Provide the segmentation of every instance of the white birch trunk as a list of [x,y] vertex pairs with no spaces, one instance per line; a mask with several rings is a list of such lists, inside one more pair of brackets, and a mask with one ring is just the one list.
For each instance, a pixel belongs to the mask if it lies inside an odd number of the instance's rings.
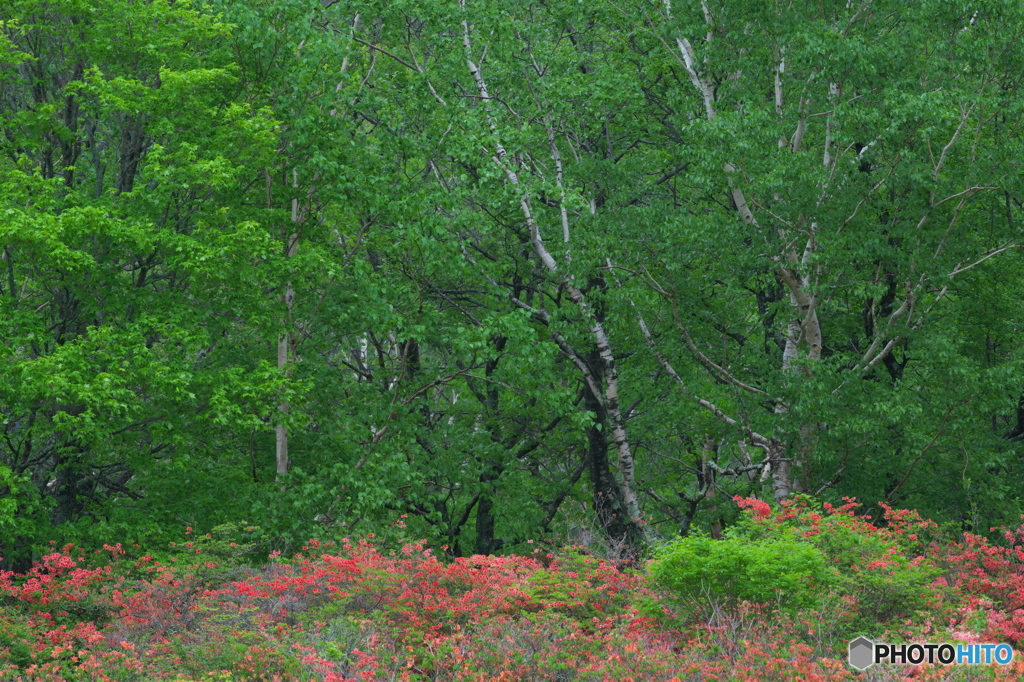
[[[807,343],[806,359],[813,362],[821,359],[822,335],[816,311],[818,301],[810,292],[810,281],[796,268],[806,268],[815,249],[813,237],[808,240],[802,261],[794,252],[786,253],[777,271],[780,278],[787,286],[795,313],[788,325],[785,345],[782,356],[782,368],[784,372],[796,371],[802,344]],[[786,498],[797,488],[793,478],[793,458],[779,438],[773,438],[760,444],[765,451],[769,464],[774,497],[779,500]],[[698,60],[692,45],[686,38],[677,36],[678,58],[701,97],[708,120],[712,120],[717,116],[714,89],[698,64]],[[757,219],[736,180],[737,167],[732,163],[727,161],[723,167],[733,203],[741,219],[749,225],[758,225]],[[777,116],[782,117],[784,102],[784,78],[785,69],[784,52],[780,50],[774,74],[774,102]],[[830,119],[826,124],[826,137],[823,161],[826,166],[831,166],[832,123]],[[805,119],[801,118],[791,143],[793,153],[800,150],[805,130]],[[788,407],[779,400],[774,408],[777,414],[784,414]],[[711,25],[709,10],[703,2],[702,9],[707,23]],[[833,99],[838,95],[838,85],[830,84],[830,94]],[[787,147],[784,136],[777,141],[780,149]],[[713,37],[709,31],[708,42]]]
[[[601,401],[607,413],[616,447],[621,489],[626,512],[637,525],[642,528],[642,519],[635,483],[635,465],[619,401],[619,391],[616,360],[607,335],[600,321],[587,303],[584,294],[574,283],[570,274],[562,273],[561,279],[568,296],[588,321],[604,370],[604,392],[596,391],[594,396]],[[559,272],[557,263],[545,244],[530,204],[529,193],[523,187],[515,167],[515,159],[510,157],[497,136],[497,129],[489,109],[492,99],[480,68],[472,59],[472,45],[468,21],[463,21],[463,41],[466,52],[467,67],[475,82],[486,110],[495,146],[495,153],[492,159],[504,172],[510,184],[520,190],[520,205],[529,230],[531,242],[536,255],[545,268],[554,275]],[[549,128],[549,139],[560,182],[561,159]],[[569,238],[568,219],[564,212],[564,192],[563,188],[563,241],[567,243]]]
[[[285,317],[283,322],[287,331],[278,339],[277,360],[279,370],[289,375],[289,366],[294,356],[293,339],[291,331],[292,316],[291,312],[294,300],[294,292],[290,280],[286,285],[282,300],[285,305]],[[289,472],[288,434],[287,427],[282,422],[276,425],[276,472],[279,480]],[[296,230],[305,218],[305,211],[300,205],[298,197],[293,197],[292,204],[291,221]],[[297,231],[288,236],[286,257],[290,258],[296,256],[299,237]],[[283,401],[279,406],[280,411],[286,415],[289,411],[289,404]],[[297,172],[293,170],[293,190],[298,188]]]

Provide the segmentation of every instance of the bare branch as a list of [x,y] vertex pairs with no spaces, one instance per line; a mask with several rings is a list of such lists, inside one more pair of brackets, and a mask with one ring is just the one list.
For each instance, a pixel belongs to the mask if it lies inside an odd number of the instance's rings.
[[353,35],[352,38],[354,41],[390,57],[401,64],[418,73],[423,73],[419,67],[406,61],[400,57],[379,46],[373,44],[363,40]]
[[934,208],[946,202],[960,197],[966,194],[972,196],[979,191],[990,190],[996,190],[1000,187],[990,186],[972,186],[958,193],[945,198],[933,204]]
[[[669,375],[677,384],[685,396],[696,402],[709,411],[718,419],[730,427],[742,427],[738,421],[728,416],[711,402],[690,393],[685,384],[671,365],[658,349],[641,314],[634,304],[633,306],[637,313],[637,319],[643,334],[652,352]],[[757,444],[765,447],[769,446],[770,441],[762,435],[747,429],[747,435]]]
[[569,224],[568,220],[566,204],[566,194],[563,182],[563,167],[561,157],[558,149],[548,113],[545,113],[544,118],[545,127],[552,157],[554,161],[556,169],[556,185],[558,188],[561,196],[560,207],[560,213],[563,230],[563,240],[567,245],[570,240]]
[[[948,143],[943,149],[935,166],[933,177],[933,181],[937,181],[940,172],[944,164],[949,151],[955,143],[961,133],[976,105],[973,103],[962,113],[961,122]],[[982,91],[985,87],[984,81],[982,85]]]
[[583,375],[589,389],[596,400],[604,407],[605,403],[605,398],[599,383],[593,375],[586,363],[564,338],[559,332],[552,332],[552,337],[562,351],[563,355],[571,361]]
[[691,45],[686,38],[677,38],[677,45],[682,56],[683,64],[684,67],[690,77],[691,81],[701,94],[705,107],[706,113],[708,120],[714,119],[716,115],[714,104],[715,100],[714,95],[714,91],[710,84],[698,74],[696,64],[696,59]]
[[1024,247],[1024,244],[1007,244],[991,250],[985,253],[982,257],[970,264],[962,267],[959,263],[956,268],[947,275],[951,278],[976,266],[994,256],[1011,249]]
[[928,451],[932,448],[944,431],[946,423],[954,408],[952,405],[947,410],[937,431],[929,442],[917,455],[910,465],[906,473],[896,486],[891,490],[886,499],[887,503],[891,501],[898,490],[904,485],[911,475],[918,463]]

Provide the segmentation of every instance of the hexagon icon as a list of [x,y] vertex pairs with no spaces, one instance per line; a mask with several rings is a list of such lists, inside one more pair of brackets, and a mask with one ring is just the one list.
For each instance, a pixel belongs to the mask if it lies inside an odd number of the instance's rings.
[[864,637],[858,637],[849,643],[848,661],[851,667],[861,671],[865,670],[874,663],[874,643],[870,640]]

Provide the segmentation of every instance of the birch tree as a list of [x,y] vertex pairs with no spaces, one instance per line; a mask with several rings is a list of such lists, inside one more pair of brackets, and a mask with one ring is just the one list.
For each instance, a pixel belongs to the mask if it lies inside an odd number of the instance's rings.
[[[996,145],[991,112],[1009,101],[982,103],[986,75],[969,82],[947,61],[930,59],[924,29],[876,6],[821,8],[814,13],[704,5],[601,6],[578,10],[463,4],[455,16],[422,8],[405,15],[366,5],[362,10],[375,30],[356,37],[394,75],[391,112],[374,119],[379,129],[416,130],[424,150],[421,191],[431,238],[450,259],[453,245],[463,254],[464,278],[478,278],[471,304],[445,303],[471,321],[478,306],[493,309],[484,292],[522,311],[579,377],[584,409],[598,418],[587,431],[591,490],[599,500],[612,473],[630,519],[648,502],[686,526],[717,489],[756,491],[763,477],[777,499],[796,491],[823,493],[881,467],[891,471],[885,495],[901,493],[900,452],[935,457],[937,443],[951,435],[945,409],[917,400],[932,379],[909,386],[903,375],[913,338],[926,345],[948,337],[941,319],[956,280],[1016,248],[1006,222],[964,241],[929,231],[940,219],[953,236],[966,215],[992,210],[1008,176],[994,159],[961,142]],[[964,50],[973,37],[960,16],[922,22]],[[890,425],[869,413],[880,407],[928,416]],[[638,388],[652,381],[663,398],[646,414]],[[900,446],[884,455],[881,435],[888,428],[900,429]],[[663,486],[672,461],[690,461],[678,475],[691,481]],[[430,116],[388,118],[414,101]],[[496,249],[485,224],[500,228],[512,241]],[[610,444],[617,455],[614,468],[595,465]],[[651,459],[637,465],[636,433]],[[929,153],[921,132],[942,138]],[[630,357],[630,372],[623,374],[619,347]],[[668,399],[666,380],[684,392]],[[948,251],[952,242],[963,247],[954,259]]]
[[718,536],[733,517],[732,495],[856,495],[972,525],[1018,513],[1021,423],[1020,96],[1022,18],[1018,9],[987,2],[914,6],[886,0],[794,6],[735,2],[427,3],[344,0],[57,7],[21,0],[0,9],[3,116],[2,349],[0,486],[18,500],[13,517],[25,557],[34,539],[94,538],[130,527],[153,536],[218,515],[258,523],[281,550],[313,534],[376,532],[391,539],[428,537],[454,555],[529,550],[528,540],[555,533],[590,539],[618,558],[639,556],[651,538],[701,527]]
[[[681,235],[698,236],[680,248],[658,244],[658,270],[643,263],[640,275],[671,309],[670,323],[690,357],[733,394],[728,403],[758,403],[770,413],[759,419],[739,405],[726,408],[679,377],[640,315],[639,324],[663,366],[687,395],[736,434],[732,438],[761,450],[776,500],[797,491],[820,493],[863,464],[844,458],[832,472],[821,472],[818,457],[826,431],[842,430],[848,401],[864,400],[863,383],[878,381],[880,371],[897,392],[911,383],[916,392],[926,391],[927,379],[904,375],[908,362],[927,364],[934,326],[967,272],[1022,247],[1007,198],[1019,192],[1017,175],[1004,159],[1005,112],[1018,106],[1005,87],[1021,46],[1003,27],[1020,21],[996,8],[936,14],[877,3],[823,6],[814,12],[767,6],[743,11],[713,2],[674,7],[667,2],[644,22],[683,78],[691,105],[673,122],[686,129],[687,150],[681,151],[706,195],[692,197],[706,208],[677,219]],[[735,349],[715,352],[680,306],[693,295],[679,290],[685,280],[666,273],[665,259],[691,257],[694,243],[732,253],[747,251],[745,270],[712,271],[725,290],[748,296],[752,320],[761,318],[767,355],[774,355],[778,374],[752,372],[742,323],[716,320],[721,340]],[[920,460],[949,425],[942,418],[921,445]],[[861,316],[862,331],[850,322]]]

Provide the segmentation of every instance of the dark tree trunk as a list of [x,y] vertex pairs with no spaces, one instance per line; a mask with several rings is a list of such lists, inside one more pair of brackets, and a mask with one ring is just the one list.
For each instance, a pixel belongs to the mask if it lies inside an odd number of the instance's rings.
[[487,555],[499,551],[504,543],[495,537],[495,521],[493,496],[497,488],[495,483],[505,468],[498,463],[494,463],[480,475],[481,493],[477,506],[475,554]]
[[[589,387],[584,387],[583,392],[585,409],[596,414],[595,423],[587,429],[589,474],[591,482],[593,505],[602,529],[614,547],[621,548],[622,559],[634,560],[642,554],[644,547],[643,531],[628,517],[621,489],[609,459],[608,420],[601,401],[590,391]],[[592,376],[603,377],[600,354],[595,349],[586,358]]]
[[1016,422],[1012,429],[1005,433],[1003,438],[1010,441],[1017,442],[1024,440],[1024,392],[1022,392],[1018,399],[1016,414]]

